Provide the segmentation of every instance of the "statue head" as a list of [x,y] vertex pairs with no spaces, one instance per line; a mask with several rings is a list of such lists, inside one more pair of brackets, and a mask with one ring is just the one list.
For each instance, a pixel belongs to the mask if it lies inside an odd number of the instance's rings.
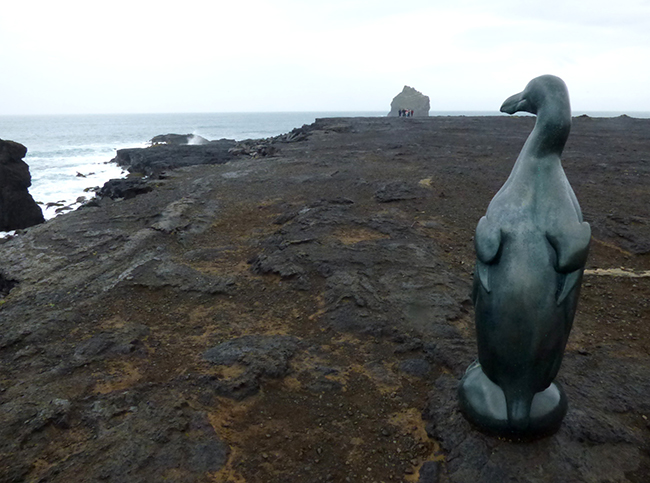
[[551,75],[542,75],[531,80],[523,91],[508,98],[501,106],[500,111],[510,114],[518,112],[528,112],[532,114],[538,114],[541,109],[548,106],[570,106],[569,99],[568,90],[563,80],[558,77]]

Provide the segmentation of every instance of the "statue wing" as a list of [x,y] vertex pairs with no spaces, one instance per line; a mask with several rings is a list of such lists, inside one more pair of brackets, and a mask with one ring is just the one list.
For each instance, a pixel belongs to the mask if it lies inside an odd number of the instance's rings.
[[549,242],[555,251],[556,255],[556,263],[555,270],[559,273],[565,275],[564,283],[562,289],[557,298],[557,304],[560,305],[569,294],[577,285],[580,281],[582,277],[582,273],[588,254],[591,236],[591,231],[588,222],[575,222],[566,224],[555,230],[547,231],[546,236]]
[[557,272],[567,274],[584,267],[588,254],[591,236],[590,225],[586,222],[577,222],[560,225],[557,229],[546,231],[546,237],[556,253],[556,264],[555,268]]
[[502,239],[501,229],[496,223],[492,223],[485,215],[480,220],[476,229],[474,241],[477,258],[476,274],[484,289],[489,293],[490,289],[488,265],[496,259],[501,247]]

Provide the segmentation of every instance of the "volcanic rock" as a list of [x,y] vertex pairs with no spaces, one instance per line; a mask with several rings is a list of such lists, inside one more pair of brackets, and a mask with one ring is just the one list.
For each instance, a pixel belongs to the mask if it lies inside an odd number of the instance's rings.
[[392,117],[399,117],[399,110],[406,109],[414,111],[413,116],[416,117],[424,117],[429,116],[430,105],[430,101],[429,97],[424,95],[420,92],[413,88],[405,85],[403,89],[391,102],[391,109],[387,116]]
[[260,378],[280,378],[286,375],[289,369],[289,362],[300,346],[300,342],[296,337],[280,335],[250,335],[227,341],[204,352],[202,357],[213,364],[228,366],[240,365],[244,367],[243,371],[235,377],[227,379],[216,379],[210,376],[202,378],[205,384],[213,389],[217,394],[239,400],[243,399],[254,394],[260,389]]
[[0,231],[5,231],[26,228],[44,222],[42,211],[27,190],[31,184],[31,178],[28,165],[22,160],[27,152],[27,148],[21,144],[11,141],[0,140]]

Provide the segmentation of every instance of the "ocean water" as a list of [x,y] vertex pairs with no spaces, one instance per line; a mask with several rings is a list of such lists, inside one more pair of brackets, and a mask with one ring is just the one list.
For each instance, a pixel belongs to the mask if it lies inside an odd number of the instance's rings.
[[[40,204],[47,219],[80,206],[80,197],[91,198],[93,193],[89,188],[101,187],[108,179],[122,177],[126,174],[115,164],[110,162],[114,157],[117,149],[132,147],[146,147],[150,139],[157,135],[171,133],[184,134],[193,133],[211,140],[225,138],[240,140],[272,137],[313,122],[318,117],[386,116],[387,111],[375,112],[307,112],[251,113],[150,114],[104,115],[28,116],[0,116],[0,139],[16,141],[26,146],[28,151],[25,161],[29,166],[32,178],[31,194]],[[480,116],[501,115],[497,112],[473,111],[432,111],[431,115],[449,116],[453,115]],[[593,117],[609,117],[624,114],[621,112],[586,112]],[[650,117],[650,113],[628,113],[633,117]],[[578,116],[584,112],[573,112]]]

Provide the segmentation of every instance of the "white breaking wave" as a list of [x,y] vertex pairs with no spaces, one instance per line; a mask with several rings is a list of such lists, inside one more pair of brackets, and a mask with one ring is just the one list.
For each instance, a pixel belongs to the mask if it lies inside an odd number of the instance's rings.
[[188,139],[188,145],[200,145],[205,143],[204,138],[194,133]]

